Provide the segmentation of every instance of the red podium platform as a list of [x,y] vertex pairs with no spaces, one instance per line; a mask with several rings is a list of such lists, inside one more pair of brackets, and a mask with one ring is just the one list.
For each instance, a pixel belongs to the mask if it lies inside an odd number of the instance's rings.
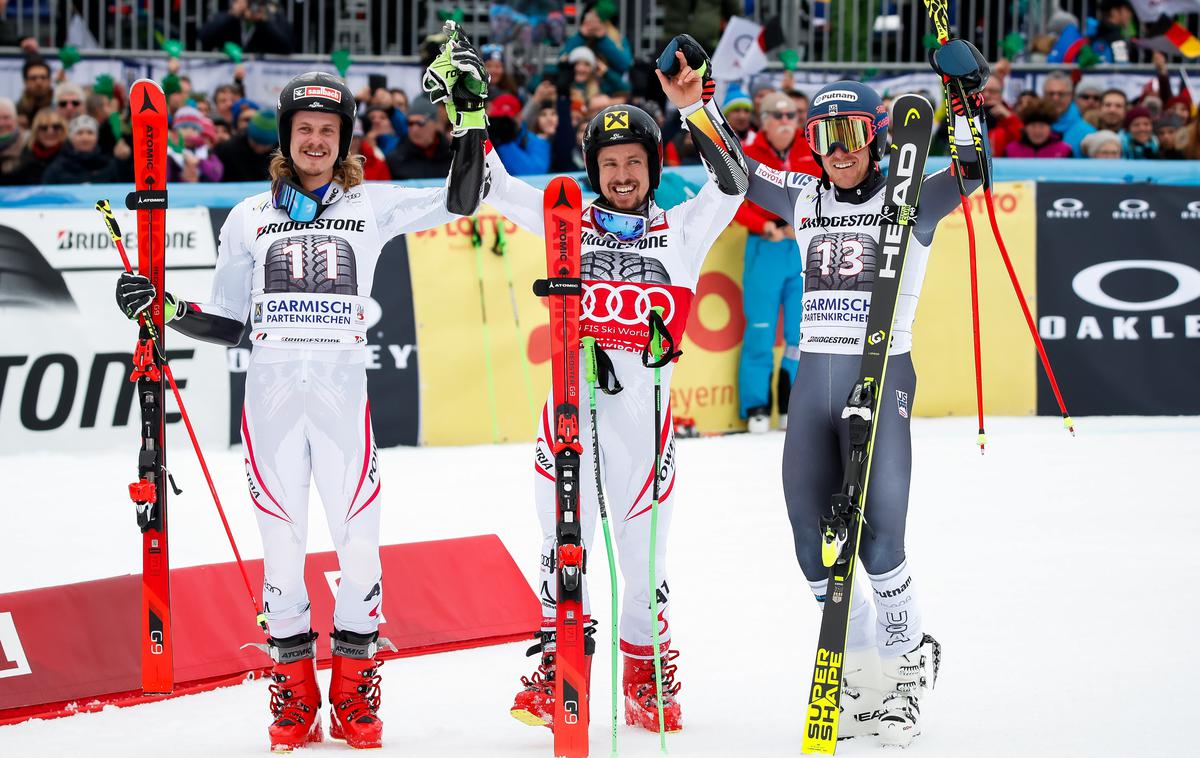
[[[107,705],[129,705],[154,699],[141,696],[137,625],[140,611],[141,578],[133,575],[0,595],[0,724],[96,710]],[[483,535],[457,539],[386,546],[381,549],[384,583],[381,633],[400,650],[380,657],[410,656],[528,639],[541,622],[541,606],[497,535]],[[260,675],[271,663],[261,651],[241,645],[266,641],[251,612],[236,564],[228,563],[171,570],[171,588],[174,629],[175,695],[208,690]],[[328,665],[330,629],[338,572],[335,552],[309,554],[305,570],[315,632],[319,632],[318,665]],[[262,587],[262,561],[245,562],[254,587]]]

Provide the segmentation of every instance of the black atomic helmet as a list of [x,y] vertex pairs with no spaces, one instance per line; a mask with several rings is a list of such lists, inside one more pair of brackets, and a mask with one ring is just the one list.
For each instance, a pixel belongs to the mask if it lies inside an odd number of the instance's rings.
[[290,161],[291,120],[295,113],[302,111],[335,113],[341,117],[341,126],[338,165],[348,156],[357,107],[354,95],[342,80],[335,76],[322,72],[308,72],[295,77],[288,82],[280,93],[277,106],[277,121],[279,142],[282,155]]
[[650,191],[657,189],[660,180],[663,158],[660,129],[651,116],[636,106],[622,104],[610,106],[599,112],[587,126],[582,145],[588,179],[594,191],[600,193],[598,154],[601,148],[612,145],[635,143],[643,145],[647,151]]

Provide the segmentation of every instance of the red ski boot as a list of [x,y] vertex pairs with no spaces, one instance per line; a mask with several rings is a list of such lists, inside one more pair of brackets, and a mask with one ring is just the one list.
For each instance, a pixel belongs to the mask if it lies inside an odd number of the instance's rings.
[[[534,634],[540,641],[527,650],[526,656],[541,654],[541,663],[530,677],[520,677],[523,688],[517,694],[509,714],[526,725],[553,727],[555,681],[555,630],[544,628]],[[585,684],[590,689],[591,664],[595,646],[594,637],[597,622],[585,616],[585,653],[586,657]]]
[[320,722],[321,697],[315,674],[315,634],[311,632],[282,639],[270,638],[267,649],[275,662],[271,675],[271,710],[274,720],[268,729],[272,752],[287,752],[310,743],[321,742],[323,734]]
[[541,654],[539,666],[530,677],[521,676],[522,689],[517,694],[509,714],[526,725],[552,727],[553,721],[555,681],[555,656],[554,629],[542,629],[535,634],[540,641],[527,650],[526,656]]
[[[657,733],[659,729],[658,710],[653,659],[635,658],[626,654],[623,675],[623,688],[625,695],[625,717],[627,725],[639,726],[649,731]],[[673,680],[678,667],[673,663],[680,653],[675,650],[667,650],[662,656],[663,707],[666,732],[677,732],[682,729],[681,708],[675,698],[682,685]]]
[[381,748],[383,723],[377,715],[381,700],[379,668],[381,664],[374,659],[378,648],[378,633],[360,634],[351,632],[335,631],[331,636],[332,672],[329,696],[331,707],[331,719],[330,736],[335,739],[344,740],[348,746],[358,749]]

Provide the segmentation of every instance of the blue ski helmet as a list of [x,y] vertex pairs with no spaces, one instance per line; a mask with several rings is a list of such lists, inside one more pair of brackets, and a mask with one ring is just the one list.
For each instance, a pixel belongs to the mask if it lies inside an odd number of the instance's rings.
[[[878,93],[868,85],[856,81],[842,80],[833,82],[821,88],[812,99],[807,115],[805,133],[815,160],[819,163],[823,154],[827,155],[830,149],[818,150],[821,143],[826,141],[829,149],[839,144],[850,153],[865,145],[854,146],[846,143],[852,134],[821,134],[818,125],[823,121],[843,117],[854,117],[855,121],[862,121],[868,131],[857,134],[869,146],[872,159],[878,162],[883,157],[886,147],[889,118],[887,109]],[[835,141],[829,142],[831,136]]]

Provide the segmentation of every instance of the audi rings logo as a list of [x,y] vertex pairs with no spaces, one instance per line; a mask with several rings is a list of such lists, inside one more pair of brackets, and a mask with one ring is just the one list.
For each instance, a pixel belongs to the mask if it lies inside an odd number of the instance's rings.
[[1188,220],[1200,220],[1200,200],[1192,201],[1187,204],[1186,210],[1181,211],[1181,219]]
[[1112,218],[1118,220],[1147,220],[1156,218],[1156,212],[1150,209],[1150,205],[1147,201],[1136,198],[1126,198],[1118,203],[1118,209],[1112,212]]
[[595,323],[615,323],[628,326],[647,324],[652,307],[663,306],[663,320],[670,324],[675,311],[674,299],[670,292],[662,287],[633,284],[615,284],[603,282],[585,285],[582,303],[583,319]]
[[1085,219],[1090,216],[1090,212],[1086,210],[1082,201],[1074,198],[1069,198],[1063,197],[1053,201],[1052,208],[1046,211],[1046,218],[1075,219]]

